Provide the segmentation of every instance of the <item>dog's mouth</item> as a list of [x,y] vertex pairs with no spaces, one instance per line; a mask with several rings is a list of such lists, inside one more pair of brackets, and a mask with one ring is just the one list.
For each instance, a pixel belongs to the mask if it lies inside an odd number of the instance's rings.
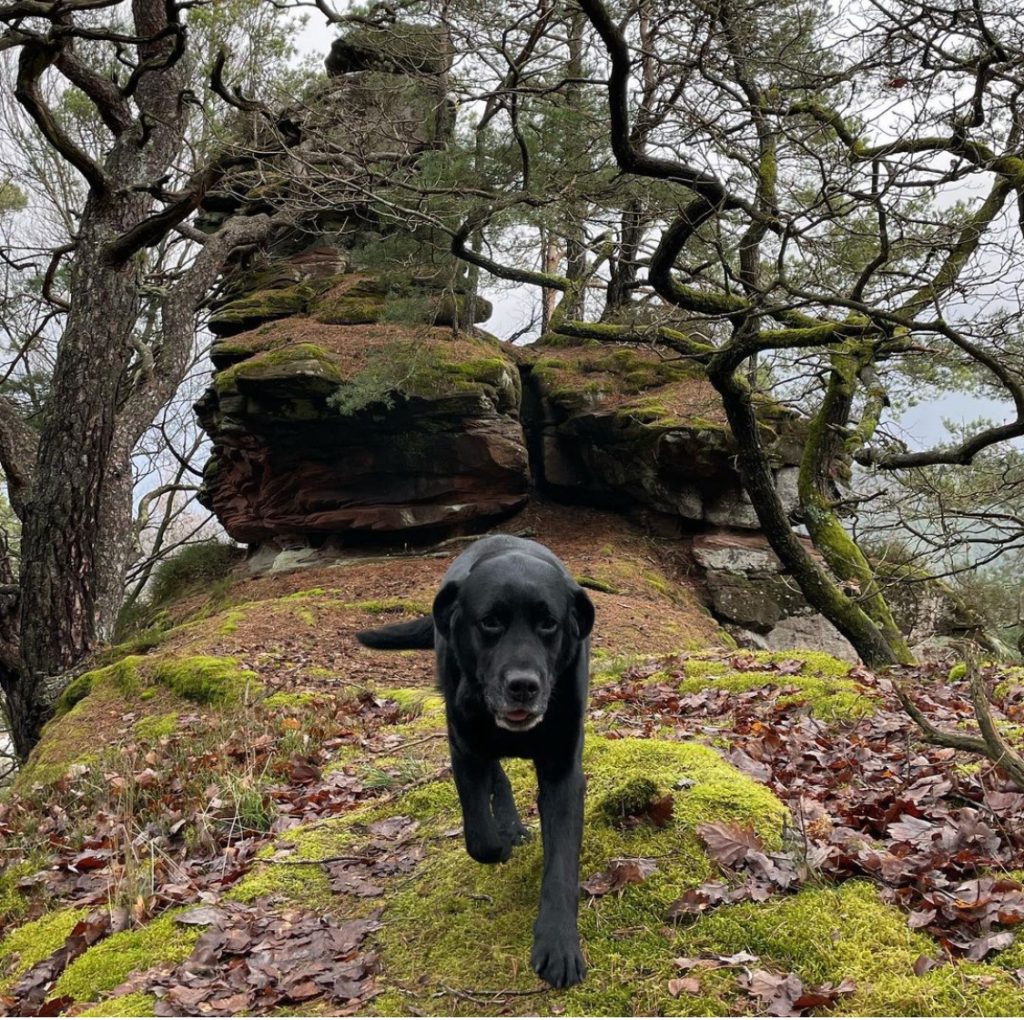
[[496,722],[499,727],[514,731],[524,731],[530,729],[542,720],[544,713],[533,712],[526,709],[510,709],[495,714]]

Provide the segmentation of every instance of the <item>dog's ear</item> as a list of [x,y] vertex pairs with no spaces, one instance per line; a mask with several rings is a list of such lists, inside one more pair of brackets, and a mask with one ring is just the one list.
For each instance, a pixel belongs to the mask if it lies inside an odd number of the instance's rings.
[[452,616],[457,604],[459,592],[459,584],[454,581],[449,581],[441,589],[435,598],[432,608],[432,613],[435,629],[445,639],[449,638]]
[[573,594],[574,599],[573,612],[573,617],[580,641],[586,638],[591,634],[595,619],[595,608],[591,600],[582,588],[576,587]]

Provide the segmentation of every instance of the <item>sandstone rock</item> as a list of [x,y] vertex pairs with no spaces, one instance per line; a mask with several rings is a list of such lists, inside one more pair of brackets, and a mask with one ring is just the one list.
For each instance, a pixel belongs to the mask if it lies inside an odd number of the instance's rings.
[[766,636],[767,647],[771,650],[778,651],[801,649],[824,652],[842,660],[856,662],[860,659],[852,646],[829,621],[819,614],[791,616],[781,620]]
[[705,575],[705,581],[716,616],[760,633],[767,633],[783,619],[795,615],[805,614],[810,611],[801,593],[791,578],[779,573],[760,575],[709,569]]
[[[550,336],[531,348],[527,356],[527,398],[523,422],[534,437],[540,462],[535,468],[541,484],[561,498],[628,509],[638,506],[695,522],[749,529],[759,527],[754,508],[744,494],[734,464],[735,446],[717,395],[700,370],[683,359],[666,359],[648,348],[570,342]],[[764,431],[784,484],[791,488],[793,445],[789,439],[802,426],[792,413],[776,405],[764,405]]]
[[359,26],[351,28],[334,42],[325,63],[328,74],[334,76],[370,69],[380,69],[399,74],[437,76],[446,72],[450,65],[443,30],[438,27],[405,23],[399,23],[386,26]]
[[425,327],[327,325],[293,317],[232,338],[215,347],[215,361],[223,367],[196,409],[214,444],[205,473],[203,498],[233,538],[250,544],[290,536],[451,531],[510,513],[526,500],[529,479],[525,441],[519,419],[520,386],[517,368],[502,345]]
[[736,484],[725,491],[714,494],[705,501],[703,517],[710,525],[756,530],[759,526],[759,521],[753,505],[740,485]]
[[706,579],[715,616],[724,619],[760,633],[768,633],[782,618],[782,607],[768,584],[753,582],[744,575],[715,571],[708,574]]
[[769,650],[768,642],[764,636],[733,624],[725,624],[724,629],[736,642],[738,648],[759,651],[765,651]]
[[712,531],[695,536],[692,542],[692,550],[694,558],[698,564],[708,570],[750,574],[754,573],[763,575],[776,574],[781,570],[781,564],[763,536],[723,531]]

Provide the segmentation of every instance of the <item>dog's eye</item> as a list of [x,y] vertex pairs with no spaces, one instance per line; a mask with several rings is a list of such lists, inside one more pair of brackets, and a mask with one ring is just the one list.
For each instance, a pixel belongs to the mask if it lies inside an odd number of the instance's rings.
[[553,617],[549,616],[540,620],[537,625],[538,632],[545,635],[550,635],[555,633],[559,626],[558,621]]
[[492,613],[482,617],[478,624],[485,633],[494,634],[500,633],[504,629],[504,625],[501,619],[496,614]]

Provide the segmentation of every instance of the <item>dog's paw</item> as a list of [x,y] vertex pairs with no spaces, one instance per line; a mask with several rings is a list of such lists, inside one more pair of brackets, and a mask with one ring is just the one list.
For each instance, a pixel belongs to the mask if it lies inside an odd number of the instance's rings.
[[531,956],[531,965],[541,979],[556,988],[568,988],[582,981],[586,974],[587,968],[579,944],[578,935],[574,934],[560,937],[554,936],[536,935]]
[[532,832],[520,823],[517,822],[510,826],[502,826],[499,830],[503,842],[507,842],[512,847],[521,845],[532,840],[533,836]]
[[510,859],[512,852],[512,845],[506,841],[492,841],[481,839],[466,838],[466,848],[469,855],[479,863],[488,864],[502,863]]

